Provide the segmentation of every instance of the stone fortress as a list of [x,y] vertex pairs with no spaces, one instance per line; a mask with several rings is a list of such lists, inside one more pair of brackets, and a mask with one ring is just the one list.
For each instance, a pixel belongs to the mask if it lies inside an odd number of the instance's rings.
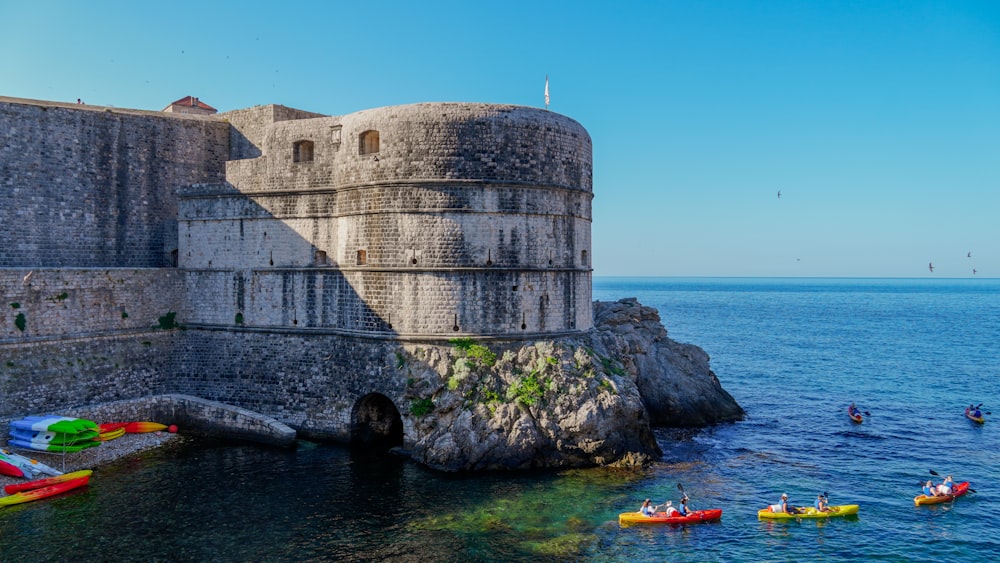
[[[271,104],[219,114],[197,98],[186,97],[158,112],[0,97],[0,307],[0,419],[181,393],[252,410],[293,427],[301,436],[347,442],[379,438],[412,448],[441,428],[441,419],[429,424],[411,412],[413,404],[445,405],[467,372],[447,342],[468,339],[524,356],[517,346],[543,340],[574,353],[567,341],[594,333],[590,257],[592,149],[589,135],[577,122],[546,110],[518,106],[469,103],[422,103],[327,116]],[[656,452],[645,420],[637,420],[638,437],[597,458],[614,459],[635,451]],[[613,401],[632,418],[643,418],[641,400],[625,392]],[[475,392],[487,392],[484,378],[464,392],[466,411]],[[550,346],[549,361],[589,365],[590,359],[559,359]],[[523,373],[510,356],[505,356],[509,373]],[[453,468],[495,467],[459,462]]]

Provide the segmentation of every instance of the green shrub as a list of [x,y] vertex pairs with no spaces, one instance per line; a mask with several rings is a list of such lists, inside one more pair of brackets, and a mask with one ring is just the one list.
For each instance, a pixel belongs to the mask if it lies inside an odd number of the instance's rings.
[[158,318],[158,328],[166,330],[177,328],[179,325],[175,322],[176,312],[171,311],[162,316]]
[[491,367],[496,364],[497,355],[484,345],[473,344],[468,349],[467,353],[469,358],[471,358],[483,366],[487,367]]
[[531,406],[540,401],[543,397],[543,388],[541,383],[538,379],[538,371],[533,371],[527,375],[521,377],[508,391],[508,397],[527,406]]
[[411,415],[421,417],[433,411],[434,407],[434,404],[432,400],[428,398],[423,398],[421,399],[415,399],[411,402],[410,409]]
[[474,344],[473,340],[471,338],[463,337],[449,340],[449,343],[455,348],[464,352],[467,352],[470,347]]
[[626,370],[618,365],[611,359],[602,357],[601,359],[605,372],[608,373],[620,376],[626,376],[628,375]]

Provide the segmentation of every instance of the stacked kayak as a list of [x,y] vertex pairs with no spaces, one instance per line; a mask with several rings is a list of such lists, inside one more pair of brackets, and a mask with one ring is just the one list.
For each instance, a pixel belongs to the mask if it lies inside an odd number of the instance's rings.
[[951,501],[967,493],[970,485],[968,481],[955,484],[951,494],[943,495],[929,496],[922,494],[915,497],[914,500],[916,506],[931,504],[937,504]]
[[773,512],[768,508],[758,511],[758,518],[763,519],[774,519],[787,520],[800,518],[813,519],[826,518],[858,514],[859,505],[838,505],[828,507],[828,511],[820,511],[813,507],[799,508],[796,513]]
[[51,415],[29,416],[10,422],[10,438],[7,445],[16,447],[49,452],[75,452],[100,445],[99,435],[100,431],[97,424],[89,420]]
[[52,476],[62,475],[62,472],[31,458],[13,452],[7,449],[0,449],[0,461],[4,462],[15,467],[21,471],[23,476],[29,478],[34,478],[40,474],[44,474]]
[[0,497],[0,507],[43,499],[75,489],[85,485],[90,481],[91,470],[83,470],[59,476],[4,487],[9,496]]
[[668,517],[666,513],[658,512],[651,516],[647,516],[639,512],[629,512],[619,514],[619,521],[621,525],[640,524],[690,524],[706,522],[716,522],[721,520],[722,513],[722,509],[713,509],[709,510],[703,510],[693,511],[686,516],[676,515]]

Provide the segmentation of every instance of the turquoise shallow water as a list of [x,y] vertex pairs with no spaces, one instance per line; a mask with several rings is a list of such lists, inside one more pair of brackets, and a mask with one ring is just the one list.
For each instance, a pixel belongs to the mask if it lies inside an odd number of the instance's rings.
[[[993,560],[1000,551],[1000,504],[996,499],[1000,469],[996,419],[978,427],[963,419],[963,407],[974,401],[990,411],[1000,403],[1000,280],[886,280],[597,278],[594,299],[610,300],[631,296],[658,308],[672,338],[705,347],[723,384],[749,413],[746,421],[698,431],[658,430],[665,455],[661,463],[642,473],[601,469],[540,474],[445,476],[400,460],[305,442],[292,451],[201,442],[181,443],[98,470],[88,489],[51,500],[0,510],[0,561],[768,561],[835,560],[932,561]],[[723,522],[686,527],[619,527],[617,512],[635,509],[644,497],[678,500],[681,482],[697,508],[723,507]],[[810,503],[819,491],[828,491],[834,504],[861,504],[858,518],[779,523],[758,521],[755,512],[787,491],[793,502]],[[914,508],[912,498],[931,469],[970,481],[976,492],[947,505]],[[851,400],[872,413],[861,426],[849,423],[844,410]]]

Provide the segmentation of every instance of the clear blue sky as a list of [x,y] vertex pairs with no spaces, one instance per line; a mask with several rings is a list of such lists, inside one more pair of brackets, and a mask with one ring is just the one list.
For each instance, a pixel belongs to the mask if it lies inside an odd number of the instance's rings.
[[0,95],[157,110],[180,97],[194,94],[221,111],[272,103],[334,115],[373,107],[429,101],[475,101],[543,106],[544,78],[550,76],[551,109],[577,120],[592,134],[594,149],[593,261],[596,275],[968,277],[1000,277],[1000,2],[902,0],[613,2],[476,1],[334,2],[67,2],[0,0]]

